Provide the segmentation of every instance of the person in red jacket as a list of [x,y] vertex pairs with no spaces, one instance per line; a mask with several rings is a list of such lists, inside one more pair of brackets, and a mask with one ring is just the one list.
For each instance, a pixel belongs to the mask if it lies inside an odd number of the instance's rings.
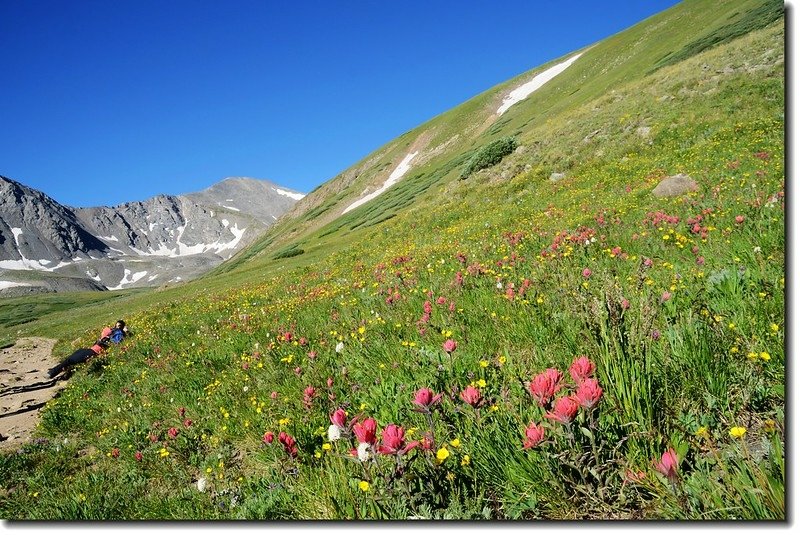
[[100,337],[91,348],[82,348],[77,350],[61,362],[56,366],[48,370],[48,377],[52,379],[66,369],[70,368],[74,365],[85,362],[91,358],[101,353],[108,347],[110,343],[119,343],[128,333],[127,326],[123,320],[118,320],[113,328],[109,327],[105,327],[102,331]]

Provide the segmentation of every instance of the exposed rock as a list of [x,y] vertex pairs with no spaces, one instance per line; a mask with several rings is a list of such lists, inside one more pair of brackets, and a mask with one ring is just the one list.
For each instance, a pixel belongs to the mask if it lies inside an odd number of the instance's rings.
[[601,128],[596,130],[586,135],[583,140],[584,143],[588,143],[591,139],[601,132]]
[[689,176],[681,173],[664,179],[656,186],[652,192],[655,197],[672,197],[679,196],[692,191],[698,191],[699,187],[697,183]]
[[553,172],[550,176],[549,180],[552,182],[557,182],[565,178],[565,173]]

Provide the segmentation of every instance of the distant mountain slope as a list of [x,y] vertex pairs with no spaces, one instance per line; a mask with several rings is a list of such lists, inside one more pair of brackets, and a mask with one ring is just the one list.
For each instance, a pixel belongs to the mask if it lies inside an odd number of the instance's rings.
[[43,193],[7,178],[0,177],[0,281],[0,293],[14,295],[38,291],[109,289],[154,285],[194,278],[228,258],[236,251],[253,240],[290,208],[303,194],[278,186],[271,182],[239,177],[226,179],[201,192],[176,196],[160,195],[147,200],[127,203],[114,207],[70,208],[61,205]]

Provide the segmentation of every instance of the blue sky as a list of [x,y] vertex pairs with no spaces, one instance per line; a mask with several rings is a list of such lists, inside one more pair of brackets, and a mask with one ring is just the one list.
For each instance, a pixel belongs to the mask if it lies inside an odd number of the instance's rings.
[[197,192],[230,175],[263,178],[306,193],[331,178],[388,141],[485,90],[523,72],[623,30],[677,3],[673,0],[623,1],[419,1],[389,2],[333,1],[305,2],[230,0],[119,0],[0,0],[0,122],[0,174],[39,190],[68,206],[114,205],[157,195]]

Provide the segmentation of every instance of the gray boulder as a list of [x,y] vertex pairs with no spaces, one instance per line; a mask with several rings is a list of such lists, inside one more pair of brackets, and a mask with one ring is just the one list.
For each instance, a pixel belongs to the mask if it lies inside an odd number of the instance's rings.
[[662,180],[652,191],[653,195],[657,197],[673,197],[682,195],[686,193],[699,190],[698,184],[689,176],[683,173],[671,176]]

